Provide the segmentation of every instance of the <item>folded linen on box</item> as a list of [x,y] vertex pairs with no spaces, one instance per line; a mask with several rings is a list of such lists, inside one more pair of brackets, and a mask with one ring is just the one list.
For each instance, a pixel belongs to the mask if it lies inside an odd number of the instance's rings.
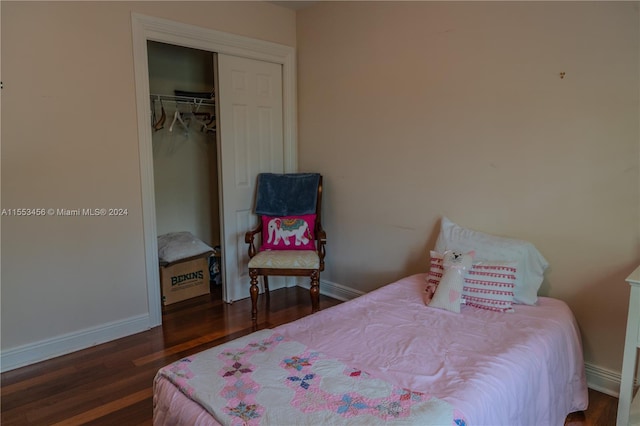
[[209,246],[189,232],[173,232],[158,236],[158,252],[159,262],[162,267],[180,261],[196,257],[202,257],[210,255],[214,252],[213,248]]

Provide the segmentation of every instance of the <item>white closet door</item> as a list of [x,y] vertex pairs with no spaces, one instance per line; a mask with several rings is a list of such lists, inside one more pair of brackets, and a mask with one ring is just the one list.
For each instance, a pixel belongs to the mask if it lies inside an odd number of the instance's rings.
[[252,209],[254,204],[256,176],[262,172],[282,173],[284,169],[282,67],[278,64],[222,54],[218,54],[218,78],[217,97],[219,104],[220,157],[223,221],[222,228],[223,248],[223,268],[225,291],[225,301],[229,302],[249,297],[248,255],[244,235],[256,225],[257,221]]

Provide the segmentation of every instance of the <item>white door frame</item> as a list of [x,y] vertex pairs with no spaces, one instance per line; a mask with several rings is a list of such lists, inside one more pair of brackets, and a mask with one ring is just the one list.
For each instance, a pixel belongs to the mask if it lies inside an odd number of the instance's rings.
[[[149,108],[150,103],[149,76],[147,50],[147,40],[154,41],[281,64],[283,79],[283,96],[284,166],[285,172],[297,171],[297,133],[296,64],[295,51],[293,47],[227,33],[140,14],[132,13],[132,29],[135,83],[138,124],[138,136],[141,182],[142,210],[149,317],[149,328],[161,325],[162,321],[157,244],[153,166],[151,120]],[[223,187],[220,181],[219,190]]]

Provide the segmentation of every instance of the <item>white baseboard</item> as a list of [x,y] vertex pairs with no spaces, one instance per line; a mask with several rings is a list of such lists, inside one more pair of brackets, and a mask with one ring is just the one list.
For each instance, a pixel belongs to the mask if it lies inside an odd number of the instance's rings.
[[[345,286],[325,280],[320,279],[320,294],[337,299],[337,300],[346,301],[350,300],[365,294],[364,292]],[[298,281],[298,286],[308,289],[310,288],[310,284],[308,279]]]
[[614,397],[619,397],[619,393],[621,378],[620,372],[616,372],[585,362],[585,368],[588,387],[595,390]]
[[149,329],[150,319],[148,313],[126,319],[71,333],[2,351],[0,355],[0,372],[4,372],[94,346],[103,343],[144,331]]

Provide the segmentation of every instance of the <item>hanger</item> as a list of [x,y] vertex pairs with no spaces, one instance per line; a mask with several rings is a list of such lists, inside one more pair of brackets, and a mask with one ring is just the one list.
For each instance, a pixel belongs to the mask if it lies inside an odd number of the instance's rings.
[[[203,132],[215,131],[215,116],[213,116],[209,113],[205,113],[191,112],[192,118],[193,116],[193,121],[200,125],[200,131]],[[203,116],[209,122],[206,122],[198,118],[198,116]],[[214,123],[214,128],[211,127],[211,123]]]
[[[161,115],[157,122],[153,123],[153,128],[156,132],[157,131],[163,128],[166,118],[166,114],[163,105],[162,101],[160,98],[161,110]],[[155,115],[155,107],[153,111],[154,113],[154,117]]]
[[[201,126],[201,132],[210,131],[215,131],[215,128],[210,127],[211,123],[215,123],[215,116],[213,116],[208,112],[198,112],[202,102],[201,98],[200,100],[194,99],[191,108],[191,113],[193,120]],[[206,123],[198,118],[198,116],[202,116],[210,122]]]
[[184,130],[188,130],[188,126],[183,120],[181,114],[178,109],[176,109],[173,120],[170,126],[169,131],[171,132],[173,131],[173,127],[176,121],[177,121],[186,129]]
[[212,116],[210,121],[204,126],[203,130],[205,130],[208,132],[215,132],[216,130],[216,120],[215,116]]
[[[166,122],[167,115],[164,107],[163,100],[174,100],[176,103],[176,109],[169,130],[171,133],[177,121],[184,127],[188,133],[191,120],[199,123],[201,132],[215,132],[216,128],[216,116],[210,112],[200,112],[200,107],[203,105],[210,108],[215,106],[215,101],[211,99],[197,98],[185,99],[185,97],[152,94],[154,105],[152,109],[152,128],[156,131],[163,129]],[[155,107],[155,101],[160,101],[161,107],[161,116],[157,118]],[[182,113],[178,108],[180,104],[184,104],[189,105],[190,111]]]
[[205,131],[204,130],[206,127],[207,126],[205,122],[199,119],[198,119],[197,115],[201,114],[200,113],[192,112],[191,114],[193,117],[193,121],[194,121],[201,126],[201,131]]

